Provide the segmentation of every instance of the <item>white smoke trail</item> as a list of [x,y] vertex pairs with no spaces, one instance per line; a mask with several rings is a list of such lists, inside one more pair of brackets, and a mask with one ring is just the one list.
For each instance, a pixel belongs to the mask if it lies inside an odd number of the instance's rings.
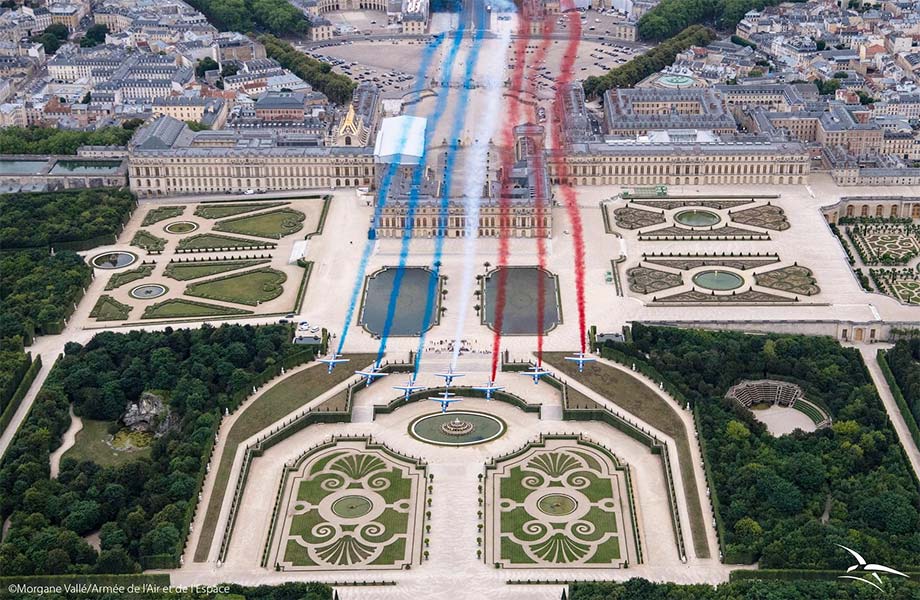
[[489,55],[489,61],[481,61],[488,67],[482,79],[486,100],[479,124],[465,164],[466,178],[464,189],[465,220],[464,264],[457,322],[451,364],[453,368],[457,366],[465,324],[475,281],[476,251],[478,236],[480,205],[488,174],[487,163],[490,141],[497,129],[501,106],[507,50],[511,40],[511,28],[502,26],[499,36],[500,43],[498,52]]

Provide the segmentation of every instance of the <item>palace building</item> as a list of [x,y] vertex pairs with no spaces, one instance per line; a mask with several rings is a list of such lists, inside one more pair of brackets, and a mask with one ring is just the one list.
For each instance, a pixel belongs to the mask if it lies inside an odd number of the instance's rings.
[[164,115],[143,128],[133,139],[129,148],[130,188],[140,197],[211,193],[238,193],[250,190],[272,191],[298,189],[370,186],[373,178],[373,149],[363,146],[324,146],[316,136],[291,135],[273,130],[239,131],[210,131],[192,132],[185,123]]
[[[428,150],[435,154],[434,167],[428,165],[418,166],[424,155],[422,151],[426,124],[423,118],[402,116],[385,120],[375,149],[377,196],[379,221],[371,224],[372,235],[388,238],[402,237],[408,227],[413,237],[425,238],[437,236],[461,238],[466,236],[468,212],[464,194],[465,180],[472,175],[464,169],[470,148],[455,147],[457,172],[450,190],[445,189],[446,161],[449,149],[446,145]],[[495,164],[498,157],[493,146],[489,151],[479,204],[478,233],[479,237],[498,237],[504,234],[517,238],[550,237],[552,228],[551,191],[545,160],[543,127],[529,124],[515,127],[514,163],[506,175]],[[403,142],[400,148],[395,148],[396,139]],[[382,185],[390,170],[389,183]],[[396,135],[397,131],[407,131],[408,135]]]

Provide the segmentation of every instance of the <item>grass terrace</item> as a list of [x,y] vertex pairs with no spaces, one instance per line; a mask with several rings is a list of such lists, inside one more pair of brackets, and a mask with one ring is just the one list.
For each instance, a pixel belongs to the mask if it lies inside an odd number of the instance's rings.
[[270,262],[270,259],[245,259],[247,260],[224,261],[191,262],[171,263],[165,268],[164,276],[181,281],[192,280],[219,274],[243,268],[250,267]]
[[150,226],[162,221],[180,216],[182,215],[186,207],[184,206],[162,206],[151,209],[147,212],[142,222],[142,226]]
[[283,284],[287,278],[285,273],[267,267],[241,273],[228,275],[209,280],[188,285],[185,291],[186,295],[199,297],[254,306],[275,299],[283,293]]
[[99,298],[96,304],[90,313],[90,317],[94,318],[98,321],[122,321],[128,319],[132,307],[116,300],[109,295],[103,294]]
[[215,234],[200,234],[185,238],[179,241],[177,248],[180,250],[194,250],[211,251],[260,247],[275,247],[273,243]]
[[226,316],[252,314],[251,311],[182,299],[169,299],[145,308],[142,319],[183,318],[218,316]]
[[135,269],[118,273],[113,273],[106,284],[105,290],[113,290],[130,283],[151,276],[155,265],[143,265]]
[[165,249],[166,241],[165,239],[157,237],[147,231],[142,229],[137,231],[130,244],[133,246],[142,248],[148,252],[161,252]]
[[288,205],[290,203],[284,202],[268,202],[264,203],[228,204],[214,203],[216,204],[200,204],[195,210],[194,215],[204,218],[211,219],[220,219],[245,213]]
[[304,213],[287,208],[220,221],[213,228],[218,231],[273,239],[277,239],[295,233],[303,228],[305,217]]

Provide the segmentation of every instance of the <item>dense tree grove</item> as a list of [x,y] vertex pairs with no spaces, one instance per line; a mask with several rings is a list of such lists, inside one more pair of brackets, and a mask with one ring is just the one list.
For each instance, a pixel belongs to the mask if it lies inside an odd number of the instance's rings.
[[900,341],[886,353],[886,360],[916,423],[920,426],[920,338]]
[[670,38],[687,27],[696,24],[711,24],[726,30],[733,30],[738,23],[748,11],[778,4],[782,0],[662,0],[662,2],[642,16],[638,23],[638,34],[643,41],[661,41]]
[[6,154],[75,155],[81,145],[111,145],[124,146],[134,134],[134,128],[118,127],[113,126],[91,131],[66,130],[50,127],[8,127],[0,129],[0,146]]
[[92,270],[77,253],[69,251],[58,251],[52,256],[45,250],[25,250],[0,254],[0,338],[6,348],[17,347],[24,340],[28,341],[37,334],[48,333],[58,333],[62,320],[73,312],[73,305],[82,297],[84,287],[90,283]]
[[[876,600],[879,596],[877,590],[865,585],[827,581],[733,581],[716,586],[702,585],[683,585],[672,583],[656,583],[636,578],[622,583],[612,582],[573,583],[569,600]],[[915,600],[920,597],[920,587],[889,578],[887,598],[891,600]]]
[[668,41],[660,43],[647,53],[637,56],[621,66],[615,68],[600,76],[589,76],[584,83],[585,94],[590,98],[598,97],[608,89],[631,87],[648,76],[672,64],[680,52],[692,46],[705,46],[715,39],[715,34],[710,30],[700,25],[694,25],[685,29]]
[[37,193],[17,193],[0,195],[0,244],[4,249],[41,247],[52,246],[57,243],[82,241],[106,235],[117,234],[121,226],[129,217],[136,205],[134,197],[128,189],[93,188],[80,190]]
[[[694,405],[724,528],[723,549],[729,562],[760,562],[761,567],[818,569],[847,567],[852,558],[834,545],[840,544],[867,552],[875,561],[903,569],[916,568],[920,561],[920,495],[880,400],[857,350],[842,347],[832,338],[796,336],[754,336],[730,332],[712,332],[648,327],[636,324],[631,344],[614,344],[616,348],[652,366]],[[813,433],[796,433],[775,438],[747,409],[723,397],[730,386],[744,379],[776,378],[794,381],[803,387],[809,400],[825,407],[833,417],[833,426]]]
[[265,45],[267,56],[276,60],[283,66],[308,83],[315,89],[323,93],[334,103],[343,104],[350,102],[356,83],[347,76],[332,72],[331,65],[307,56],[296,49],[290,44],[272,35],[262,35],[259,40]]
[[86,32],[80,43],[81,47],[93,47],[105,42],[105,38],[109,31],[108,26],[104,24],[96,24],[89,27]]
[[[100,333],[84,347],[72,342],[38,394],[31,411],[0,464],[0,519],[11,517],[10,528],[0,548],[0,571],[5,575],[72,573],[123,573],[136,571],[143,556],[176,555],[184,544],[191,509],[198,493],[203,465],[221,413],[232,404],[232,398],[250,388],[255,375],[298,350],[290,342],[290,328],[279,325],[260,327],[228,325],[199,329],[156,332]],[[165,398],[178,426],[153,442],[151,457],[134,459],[115,467],[102,467],[94,463],[63,459],[57,480],[49,478],[49,456],[70,424],[68,408],[72,402],[76,413],[90,419],[116,420],[145,390],[158,390]],[[98,530],[102,549],[98,554],[81,536]]]
[[266,31],[275,35],[301,34],[309,31],[309,22],[301,10],[285,0],[189,0],[189,4],[207,16],[209,21],[223,31],[250,31],[257,30]]

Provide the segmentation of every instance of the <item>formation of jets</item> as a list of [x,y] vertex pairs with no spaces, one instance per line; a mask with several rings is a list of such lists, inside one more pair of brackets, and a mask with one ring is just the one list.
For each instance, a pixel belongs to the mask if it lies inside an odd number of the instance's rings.
[[[435,376],[443,378],[447,389],[428,399],[439,403],[442,412],[446,412],[449,405],[461,400],[448,390],[456,378],[464,377],[464,373],[455,372],[452,366],[445,372],[435,373]],[[368,385],[389,374],[381,371],[379,359],[368,369],[355,371],[356,374],[364,378],[365,384]],[[415,392],[427,389],[424,385],[416,384],[414,375],[405,384],[391,386],[404,394],[404,398],[408,401]],[[488,380],[484,385],[472,386],[471,389],[485,393],[486,400],[491,400],[494,393],[505,389],[495,384],[494,380]],[[534,384],[538,384],[541,378],[552,373],[537,365],[533,365],[528,370],[518,373],[532,378]],[[596,358],[581,352],[564,358],[566,360],[577,363],[579,373],[583,372],[585,363],[596,361]],[[336,365],[349,362],[348,358],[343,358],[341,354],[333,354],[329,357],[318,360],[327,366],[327,373],[331,373]]]

